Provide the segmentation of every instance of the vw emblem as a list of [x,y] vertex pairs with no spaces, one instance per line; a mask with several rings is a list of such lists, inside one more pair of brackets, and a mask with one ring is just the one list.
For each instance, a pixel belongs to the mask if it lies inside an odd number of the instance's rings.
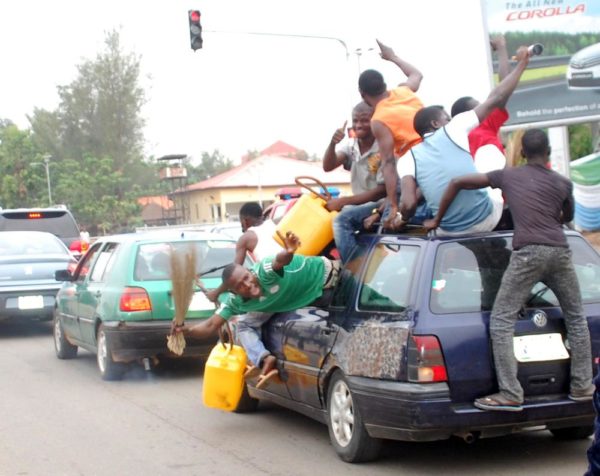
[[544,327],[547,323],[547,317],[545,312],[540,310],[538,310],[533,313],[532,319],[533,323],[538,327]]

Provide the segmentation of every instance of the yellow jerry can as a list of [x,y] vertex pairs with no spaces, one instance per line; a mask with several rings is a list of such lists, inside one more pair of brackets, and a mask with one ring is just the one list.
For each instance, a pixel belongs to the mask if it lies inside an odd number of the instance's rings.
[[211,351],[205,365],[203,384],[203,402],[205,406],[228,411],[232,411],[236,409],[242,395],[245,383],[244,374],[246,368],[247,356],[245,351],[241,346],[233,344],[232,334],[227,322],[226,327],[228,334],[228,340],[226,344],[220,329],[220,340]]
[[[302,176],[295,179],[296,183],[302,187],[307,188],[311,193],[302,195],[281,220],[278,224],[276,230],[284,236],[290,230],[299,237],[301,245],[295,253],[307,256],[317,256],[333,239],[333,220],[337,213],[328,211],[325,206],[331,195],[323,184],[315,178]],[[320,186],[325,192],[319,193],[301,181],[302,179],[311,180]],[[283,246],[283,242],[275,232],[274,239]]]

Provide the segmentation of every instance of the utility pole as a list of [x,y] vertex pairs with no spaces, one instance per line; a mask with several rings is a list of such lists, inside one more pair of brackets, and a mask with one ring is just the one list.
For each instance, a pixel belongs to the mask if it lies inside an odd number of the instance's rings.
[[32,162],[31,165],[42,165],[45,167],[47,183],[48,197],[49,206],[52,206],[51,184],[50,179],[50,171],[49,171],[51,155],[44,155],[43,158],[43,162]]

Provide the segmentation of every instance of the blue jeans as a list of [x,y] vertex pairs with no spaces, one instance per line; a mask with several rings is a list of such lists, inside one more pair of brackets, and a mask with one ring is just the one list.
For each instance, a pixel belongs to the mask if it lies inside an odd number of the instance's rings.
[[[424,200],[417,207],[414,216],[409,219],[408,223],[412,225],[422,225],[424,221],[428,219],[433,218],[433,213]],[[382,216],[382,222],[386,220],[389,214],[390,210],[390,206],[389,201],[385,207]],[[400,199],[398,195],[398,203]]]
[[255,366],[259,366],[262,359],[271,353],[265,347],[261,339],[261,326],[269,320],[273,313],[254,312],[250,312],[238,318],[236,330],[237,337],[240,343],[245,350],[248,358]]
[[368,202],[360,205],[348,205],[344,206],[339,214],[334,218],[333,225],[333,231],[335,243],[341,259],[342,263],[345,263],[349,257],[352,250],[357,244],[356,233],[363,228],[363,220],[371,215],[373,209],[378,207],[378,202]]

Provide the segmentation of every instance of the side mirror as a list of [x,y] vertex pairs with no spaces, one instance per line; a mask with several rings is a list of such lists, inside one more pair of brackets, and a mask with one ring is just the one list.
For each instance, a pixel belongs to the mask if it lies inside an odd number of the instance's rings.
[[66,269],[61,269],[63,270],[56,270],[55,273],[55,280],[60,282],[69,281],[73,281],[73,276],[70,271]]

